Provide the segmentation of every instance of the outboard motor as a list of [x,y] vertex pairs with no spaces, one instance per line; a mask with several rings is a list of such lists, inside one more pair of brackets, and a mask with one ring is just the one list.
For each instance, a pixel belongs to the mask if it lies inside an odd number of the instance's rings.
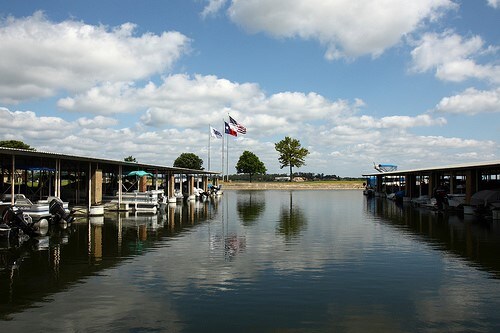
[[20,229],[25,234],[31,237],[37,236],[37,232],[33,226],[32,218],[16,207],[14,206],[6,209],[2,218],[3,220],[4,230],[7,225],[10,229],[10,235],[18,235]]
[[49,211],[52,216],[53,216],[53,221],[56,222],[64,221],[69,224],[73,222],[74,218],[73,216],[73,212],[67,213],[65,209],[64,208],[63,203],[60,199],[56,198],[54,198],[49,204]]

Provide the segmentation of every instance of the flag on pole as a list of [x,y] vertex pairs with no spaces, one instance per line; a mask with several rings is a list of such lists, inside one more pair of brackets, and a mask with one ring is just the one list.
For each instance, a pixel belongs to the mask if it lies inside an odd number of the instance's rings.
[[225,133],[236,137],[237,135],[237,131],[232,128],[227,122],[224,122],[225,126]]
[[223,137],[222,133],[221,133],[216,129],[210,126],[210,135],[215,138],[221,139]]
[[229,115],[229,120],[232,125],[236,128],[237,132],[242,134],[246,134],[246,128],[242,125],[240,124],[234,119],[230,116]]

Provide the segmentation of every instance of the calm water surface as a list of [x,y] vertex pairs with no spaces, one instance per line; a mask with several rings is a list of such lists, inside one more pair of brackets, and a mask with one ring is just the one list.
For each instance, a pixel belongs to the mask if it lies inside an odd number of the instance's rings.
[[452,214],[437,214],[376,199],[368,199],[359,191],[226,191],[221,200],[179,204],[158,215],[129,215],[113,213],[101,219],[79,220],[68,228],[53,228],[47,237],[17,248],[0,245],[0,326],[2,332],[337,332],[500,332],[500,222],[479,221]]

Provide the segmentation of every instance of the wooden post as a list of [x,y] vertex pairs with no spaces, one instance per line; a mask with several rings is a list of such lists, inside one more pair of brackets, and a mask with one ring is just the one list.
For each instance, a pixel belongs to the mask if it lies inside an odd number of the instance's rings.
[[14,205],[15,200],[14,196],[15,198],[15,156],[13,153],[12,157],[12,161],[11,176],[11,204]]
[[122,185],[123,187],[122,179],[122,175],[123,169],[121,164],[120,163],[118,170],[118,206],[118,210],[121,206],[122,198]]
[[473,194],[477,191],[477,171],[475,170],[467,170],[466,173],[466,196],[465,200],[466,204],[470,204],[471,198]]

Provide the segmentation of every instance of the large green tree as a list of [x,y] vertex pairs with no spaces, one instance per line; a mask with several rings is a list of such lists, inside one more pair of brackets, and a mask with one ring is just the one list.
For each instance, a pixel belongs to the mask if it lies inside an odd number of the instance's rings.
[[175,167],[192,169],[197,170],[203,170],[204,168],[202,167],[203,163],[203,160],[195,154],[193,153],[182,153],[174,162],[173,166]]
[[125,158],[124,159],[125,162],[132,162],[137,163],[137,162],[136,158],[131,155]]
[[280,164],[280,168],[289,167],[290,181],[292,181],[293,177],[293,167],[300,167],[305,165],[305,157],[310,153],[307,149],[302,147],[299,140],[291,138],[287,136],[282,140],[275,144],[275,149],[279,152],[279,156],[278,160]]
[[240,173],[249,174],[250,182],[252,181],[252,176],[255,174],[265,174],[267,170],[263,162],[253,153],[249,151],[244,151],[240,157],[236,165],[236,169],[238,174]]
[[3,141],[0,141],[0,147],[13,148],[20,149],[33,150],[34,152],[35,148],[33,148],[21,141],[15,140],[7,140]]

